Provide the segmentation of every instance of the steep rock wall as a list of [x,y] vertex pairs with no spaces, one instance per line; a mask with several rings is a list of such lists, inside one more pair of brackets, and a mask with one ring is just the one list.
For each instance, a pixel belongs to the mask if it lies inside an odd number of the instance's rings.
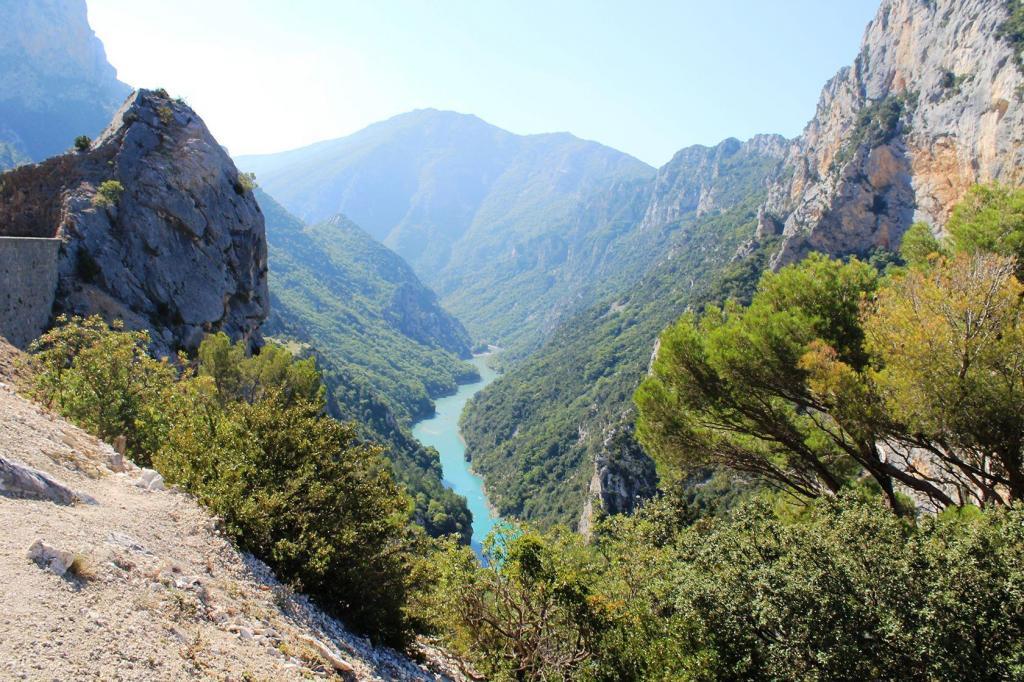
[[5,338],[16,347],[24,348],[43,331],[49,323],[58,281],[58,261],[60,241],[55,239],[26,238],[22,237],[0,237],[0,336]]
[[1019,185],[1024,177],[1024,81],[1011,44],[999,33],[1010,12],[1006,0],[884,0],[874,20],[867,27],[860,52],[852,67],[844,68],[825,86],[815,116],[789,150],[787,177],[774,185],[763,212],[759,235],[784,234],[783,245],[774,265],[795,261],[813,249],[833,254],[864,254],[876,248],[895,248],[913,220],[926,220],[940,233],[950,211],[972,184],[994,181]]
[[[85,151],[65,154],[37,164],[19,167],[0,176],[0,236],[58,237],[62,242],[54,312],[123,319],[129,327],[150,329],[157,351],[194,350],[205,333],[223,331],[254,346],[260,342],[259,328],[268,313],[267,262],[264,221],[257,202],[227,155],[192,109],[162,92],[140,91],[129,97],[102,135]],[[121,188],[106,205],[96,199],[104,183],[118,182]]]

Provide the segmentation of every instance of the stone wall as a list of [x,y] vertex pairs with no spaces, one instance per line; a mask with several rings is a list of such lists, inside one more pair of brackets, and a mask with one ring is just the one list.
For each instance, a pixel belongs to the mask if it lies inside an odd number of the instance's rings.
[[61,240],[49,238],[0,237],[0,335],[19,348],[24,348],[45,330],[50,321],[58,279],[58,256]]

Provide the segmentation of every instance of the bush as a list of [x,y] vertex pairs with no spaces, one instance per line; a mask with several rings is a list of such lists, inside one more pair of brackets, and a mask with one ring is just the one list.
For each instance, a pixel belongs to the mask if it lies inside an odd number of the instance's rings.
[[404,607],[408,597],[412,542],[407,531],[410,503],[394,480],[378,446],[357,443],[354,427],[319,415],[319,406],[305,401],[288,405],[277,395],[253,404],[236,401],[220,412],[208,402],[176,425],[154,463],[167,479],[192,491],[203,504],[224,518],[228,530],[238,543],[267,562],[281,578],[307,593],[354,628],[388,644],[403,645],[410,630]]
[[125,436],[128,454],[141,465],[149,466],[154,453],[162,446],[170,427],[172,389],[178,373],[174,366],[165,360],[155,360],[148,355],[149,335],[144,331],[126,331],[119,322],[111,328],[98,316],[86,318],[60,316],[55,327],[32,344],[30,362],[34,377],[31,395],[45,405],[56,409],[80,427],[109,442],[120,436]]
[[125,190],[123,184],[115,180],[108,180],[101,183],[94,196],[92,202],[94,206],[106,208],[116,206]]
[[126,435],[128,454],[140,464],[156,467],[169,482],[181,485],[226,521],[229,532],[240,545],[268,563],[280,578],[313,596],[325,609],[343,618],[351,627],[391,645],[405,645],[414,627],[406,605],[425,574],[415,555],[424,551],[425,538],[410,526],[411,501],[393,478],[380,446],[358,442],[354,424],[343,424],[323,415],[324,390],[313,360],[295,361],[285,348],[269,344],[259,355],[247,357],[244,343],[232,344],[225,334],[210,336],[200,345],[198,370],[180,356],[177,365],[148,357],[149,334],[125,330],[119,322],[109,328],[99,317],[62,319],[33,346],[30,362],[34,371],[32,395],[107,442]]
[[520,680],[985,680],[1022,679],[1024,659],[1024,508],[967,508],[912,522],[893,515],[876,500],[846,493],[799,509],[768,495],[735,508],[728,518],[705,519],[685,528],[679,522],[689,514],[666,500],[651,501],[634,517],[611,517],[599,524],[588,547],[579,538],[529,532],[505,538],[499,561],[480,568],[466,549],[451,549],[441,564],[440,598],[432,606],[443,639],[493,679]]
[[89,136],[81,135],[76,137],[74,142],[74,146],[76,150],[81,152],[88,151],[91,145],[92,140]]
[[240,194],[246,192],[251,192],[258,187],[256,180],[255,172],[240,172],[238,175],[238,182],[237,187],[241,189]]

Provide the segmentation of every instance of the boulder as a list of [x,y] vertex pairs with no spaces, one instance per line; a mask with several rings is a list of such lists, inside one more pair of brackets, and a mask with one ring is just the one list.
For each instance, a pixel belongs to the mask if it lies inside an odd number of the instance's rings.
[[47,544],[40,539],[36,539],[30,546],[27,553],[28,558],[58,576],[63,576],[72,564],[74,560],[74,554],[57,548]]
[[0,457],[0,494],[16,498],[49,501],[57,504],[68,505],[80,500],[91,499],[75,492],[42,472],[22,464]]
[[166,489],[164,481],[161,475],[153,469],[143,468],[139,477],[134,484],[138,487],[148,491],[162,491]]

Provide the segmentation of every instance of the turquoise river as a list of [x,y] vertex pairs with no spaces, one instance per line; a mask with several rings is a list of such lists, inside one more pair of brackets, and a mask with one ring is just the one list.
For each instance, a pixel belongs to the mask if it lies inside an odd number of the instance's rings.
[[471,362],[478,368],[481,377],[480,381],[459,386],[456,394],[435,400],[435,416],[415,423],[412,435],[425,445],[435,447],[440,455],[445,485],[466,498],[473,517],[472,547],[479,557],[483,541],[498,520],[488,503],[481,478],[472,472],[465,456],[465,445],[459,430],[459,419],[466,404],[470,398],[490,383],[497,377],[497,373],[486,365],[487,355],[476,355]]

